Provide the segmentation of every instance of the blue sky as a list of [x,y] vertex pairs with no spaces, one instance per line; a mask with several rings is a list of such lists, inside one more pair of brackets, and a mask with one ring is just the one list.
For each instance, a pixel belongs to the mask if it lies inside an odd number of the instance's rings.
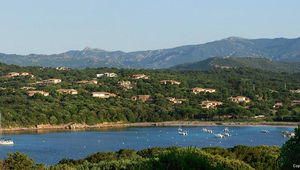
[[20,54],[39,53],[48,54],[64,52],[73,49],[82,49],[87,46],[109,50],[133,51],[176,47],[181,45],[198,44],[225,38],[232,36],[238,36],[246,38],[271,38],[280,37],[293,38],[300,37],[300,0],[294,0],[180,0],[0,0],[0,53],[13,53]]

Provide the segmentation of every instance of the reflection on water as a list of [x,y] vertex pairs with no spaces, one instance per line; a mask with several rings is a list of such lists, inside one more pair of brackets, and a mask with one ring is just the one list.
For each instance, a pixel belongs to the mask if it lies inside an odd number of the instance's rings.
[[[238,145],[247,145],[251,146],[262,145],[274,145],[281,146],[289,138],[283,138],[280,131],[293,131],[295,128],[281,127],[228,127],[231,136],[223,138],[216,137],[215,134],[224,134],[225,126],[205,126],[207,127],[182,127],[183,131],[188,131],[188,136],[180,135],[178,132],[178,127],[141,127],[113,128],[89,129],[85,131],[80,130],[76,131],[66,130],[49,131],[45,130],[33,130],[25,133],[23,132],[12,134],[6,134],[5,136],[14,140],[15,144],[10,147],[0,146],[0,158],[5,158],[8,152],[14,152],[18,151],[22,153],[26,153],[36,161],[39,162],[44,162],[49,165],[59,163],[57,162],[63,158],[79,159],[93,153],[105,151],[117,151],[123,148],[139,150],[158,146],[162,147],[171,146],[180,146],[185,147],[189,146],[200,147],[218,146],[226,148]],[[203,132],[203,128],[206,128],[213,131],[212,133]],[[262,133],[261,130],[266,130],[270,133]]]
[[49,133],[72,132],[83,131],[87,132],[96,131],[125,131],[126,129],[126,127],[102,127],[100,128],[90,128],[72,129],[33,129],[19,130],[3,131],[2,134],[7,135],[11,135],[28,134],[38,134]]

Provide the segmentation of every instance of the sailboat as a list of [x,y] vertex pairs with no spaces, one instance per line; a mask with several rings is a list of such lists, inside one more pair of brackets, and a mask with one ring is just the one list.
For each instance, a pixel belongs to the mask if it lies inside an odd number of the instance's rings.
[[[13,140],[5,138],[0,138],[0,145],[13,145],[14,144]],[[2,136],[1,120],[1,111],[0,114],[0,136]]]

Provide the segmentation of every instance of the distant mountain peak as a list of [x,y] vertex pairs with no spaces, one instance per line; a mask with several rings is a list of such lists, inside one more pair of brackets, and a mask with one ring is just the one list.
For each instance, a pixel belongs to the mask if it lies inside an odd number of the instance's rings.
[[236,36],[232,36],[224,39],[225,40],[230,40],[234,41],[239,40],[246,40],[246,38]]
[[87,46],[87,47],[84,48],[83,51],[96,51],[101,52],[99,51],[105,52],[107,51],[102,49],[96,48],[92,48]]

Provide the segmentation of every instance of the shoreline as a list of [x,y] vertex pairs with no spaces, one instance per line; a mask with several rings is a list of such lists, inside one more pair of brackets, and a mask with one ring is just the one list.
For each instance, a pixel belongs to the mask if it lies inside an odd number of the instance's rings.
[[3,128],[2,131],[5,135],[6,134],[33,132],[44,133],[50,132],[65,131],[71,130],[74,131],[98,129],[110,129],[114,128],[135,127],[167,127],[190,126],[195,126],[193,127],[202,126],[254,126],[277,127],[294,127],[294,128],[298,126],[299,122],[233,122],[213,121],[168,121],[164,122],[140,122],[136,123],[114,122],[106,122],[93,125],[82,124],[72,123],[57,125],[51,125],[47,124],[37,125],[34,127],[23,127]]

